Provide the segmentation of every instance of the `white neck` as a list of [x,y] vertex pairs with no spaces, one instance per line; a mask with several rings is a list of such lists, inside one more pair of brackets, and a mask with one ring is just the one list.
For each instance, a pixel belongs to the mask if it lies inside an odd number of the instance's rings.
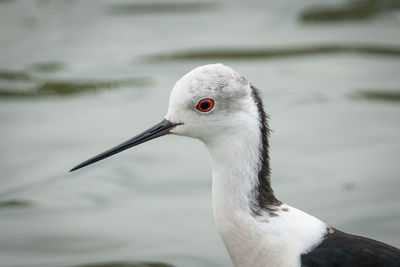
[[[251,210],[253,191],[258,184],[258,172],[260,168],[259,148],[261,141],[260,132],[256,126],[253,130],[251,126],[234,133],[228,131],[226,135],[211,142],[205,142],[211,154],[213,175],[212,190],[214,216],[221,236],[235,266],[250,266],[255,267],[260,266],[300,266],[300,254],[308,250],[320,240],[326,231],[326,225],[317,219],[305,213],[284,204],[278,206],[274,217],[265,212],[260,216],[254,215]],[[257,126],[257,122],[252,125]]]
[[[259,140],[258,131],[253,131],[246,129],[247,133],[240,134],[233,136],[224,136],[218,140],[214,140],[213,145],[208,146],[211,154],[212,162],[213,178],[212,191],[214,210],[219,208],[241,210],[250,213],[250,197],[253,189],[258,184],[259,156],[257,148],[259,144]],[[242,136],[246,136],[251,137],[246,140]],[[246,142],[251,139],[252,143]]]

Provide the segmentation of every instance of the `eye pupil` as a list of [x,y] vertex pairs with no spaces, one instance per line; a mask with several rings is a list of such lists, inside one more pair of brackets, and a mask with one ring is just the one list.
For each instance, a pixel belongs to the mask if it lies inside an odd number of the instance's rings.
[[203,101],[205,102],[200,103],[200,108],[204,110],[208,109],[210,106],[210,102],[208,101]]
[[206,98],[199,101],[196,107],[199,111],[203,112],[207,112],[211,110],[212,109],[214,105],[214,101],[213,100],[209,98]]

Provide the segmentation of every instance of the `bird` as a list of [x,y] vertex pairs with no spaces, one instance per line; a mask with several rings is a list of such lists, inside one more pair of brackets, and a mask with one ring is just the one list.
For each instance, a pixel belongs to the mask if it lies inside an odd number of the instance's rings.
[[342,232],[317,218],[278,200],[275,195],[270,182],[271,173],[269,153],[269,132],[268,117],[264,109],[260,91],[243,76],[228,66],[218,63],[196,67],[176,82],[171,92],[167,114],[161,122],[117,146],[89,159],[69,170],[74,171],[137,145],[159,137],[171,134],[192,137],[200,140],[206,147],[211,157],[212,173],[212,206],[217,228],[234,266],[243,267],[264,267],[268,266],[279,267],[326,267],[347,266],[351,267],[400,266],[400,249],[368,238]]

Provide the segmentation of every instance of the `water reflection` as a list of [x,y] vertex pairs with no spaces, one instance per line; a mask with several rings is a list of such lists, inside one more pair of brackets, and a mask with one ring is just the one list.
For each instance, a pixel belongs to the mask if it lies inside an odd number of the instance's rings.
[[384,90],[380,89],[382,90],[360,90],[349,96],[353,99],[358,100],[379,101],[381,102],[396,103],[400,103],[400,89],[398,90]]
[[146,61],[155,62],[173,60],[253,60],[259,60],[293,57],[299,56],[318,55],[342,53],[360,53],[369,55],[388,56],[400,57],[400,47],[377,45],[368,45],[340,44],[336,45],[332,44],[326,45],[317,45],[301,46],[282,48],[237,48],[237,49],[226,47],[227,48],[202,49],[153,55],[142,58]]
[[173,267],[173,265],[157,262],[107,262],[105,263],[91,263],[80,265],[76,265],[70,267]]
[[66,67],[65,66],[62,62],[39,62],[37,63],[33,63],[28,66],[28,68],[35,72],[45,72],[49,73],[54,72],[59,72],[65,70]]
[[117,15],[134,15],[157,14],[180,14],[187,13],[212,11],[217,7],[217,3],[207,2],[169,2],[165,1],[163,2],[142,2],[120,3],[116,3],[109,5],[108,10],[110,14]]
[[400,7],[400,2],[397,0],[347,0],[346,2],[340,5],[335,6],[326,4],[322,6],[319,4],[310,7],[304,10],[300,15],[300,19],[304,22],[310,23],[331,22],[345,21],[358,20],[364,20],[369,19],[375,16],[392,11],[398,10]]
[[[153,83],[151,77],[139,77],[117,80],[106,80],[102,79],[92,80],[68,80],[39,78],[39,77],[29,72],[19,71],[8,71],[4,70],[0,72],[0,98],[28,98],[48,96],[63,96],[72,95],[108,89],[116,89],[122,87],[131,87],[131,88],[148,86]],[[61,66],[58,64],[41,64],[37,65],[32,65],[35,70],[48,71],[55,71],[56,68]]]
[[38,235],[34,233],[28,236],[22,237],[16,235],[14,240],[10,240],[7,242],[3,240],[0,241],[0,249],[4,252],[15,253],[15,251],[33,251],[37,253],[71,254],[83,254],[103,251],[103,252],[115,250],[124,246],[126,244],[119,240],[102,236],[93,235],[86,233],[75,234],[69,233],[49,233]]
[[33,205],[33,204],[31,201],[19,199],[13,199],[9,200],[6,200],[0,201],[0,211],[3,209],[7,209],[24,208],[29,207]]

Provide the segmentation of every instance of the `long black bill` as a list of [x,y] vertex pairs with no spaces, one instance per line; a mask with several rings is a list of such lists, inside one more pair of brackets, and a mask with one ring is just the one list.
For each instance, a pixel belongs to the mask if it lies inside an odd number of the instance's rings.
[[152,127],[130,139],[121,144],[106,151],[83,162],[71,169],[70,172],[71,172],[96,162],[104,159],[132,147],[145,142],[164,135],[169,134],[171,129],[178,125],[177,123],[173,123],[165,119],[164,120]]

